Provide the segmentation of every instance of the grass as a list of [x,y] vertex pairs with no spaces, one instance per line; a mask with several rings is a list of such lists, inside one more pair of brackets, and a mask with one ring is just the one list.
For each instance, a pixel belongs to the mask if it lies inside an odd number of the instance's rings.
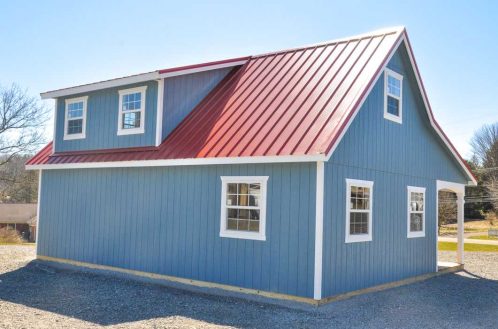
[[469,239],[473,239],[486,240],[491,240],[498,241],[498,237],[496,237],[485,235],[482,235],[478,236],[470,236]]
[[[465,243],[465,251],[474,252],[498,252],[498,245],[473,244],[469,243]],[[457,243],[451,242],[438,242],[438,245],[439,251],[456,251],[457,249]]]
[[[495,223],[495,225],[490,225],[489,221],[485,220],[475,220],[471,221],[466,221],[464,224],[464,233],[486,232],[490,229],[498,229],[498,223]],[[457,224],[455,223],[453,224],[448,224],[441,227],[440,232],[442,235],[447,234],[457,234]]]

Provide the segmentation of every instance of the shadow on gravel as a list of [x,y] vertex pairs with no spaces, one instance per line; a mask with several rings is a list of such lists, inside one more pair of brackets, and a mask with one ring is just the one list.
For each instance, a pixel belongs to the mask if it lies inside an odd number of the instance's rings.
[[467,272],[442,276],[419,283],[375,293],[358,296],[350,299],[325,305],[309,311],[298,310],[228,297],[211,296],[108,276],[50,268],[33,261],[24,267],[12,272],[0,275],[0,300],[11,302],[102,325],[122,324],[136,321],[172,317],[184,317],[214,324],[245,328],[264,327],[280,328],[297,327],[315,328],[336,326],[393,328],[442,327],[465,328],[478,326],[491,327],[497,323],[498,309],[498,282],[477,277]]

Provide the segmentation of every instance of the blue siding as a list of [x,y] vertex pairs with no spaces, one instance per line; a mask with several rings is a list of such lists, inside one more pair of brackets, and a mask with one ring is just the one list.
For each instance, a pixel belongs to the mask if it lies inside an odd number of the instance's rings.
[[233,69],[230,67],[221,69],[213,70],[187,75],[183,75],[165,79],[164,88],[164,105],[162,135],[164,139],[218,83]]
[[[43,171],[39,236],[39,253],[43,255],[137,270],[307,297],[313,297],[315,199],[316,163],[303,164],[234,165],[149,168],[60,170]],[[267,241],[258,241],[224,238],[219,238],[221,179],[222,175],[269,175],[267,198]]]
[[[338,147],[325,167],[323,296],[328,296],[401,279],[415,275],[434,271],[436,267],[436,179],[466,184],[467,178],[431,128],[411,70],[405,49],[401,47],[387,66],[403,75],[403,121],[401,125],[383,118],[383,76],[379,79]],[[373,241],[345,244],[346,178],[374,181],[373,194]],[[407,189],[408,185],[426,187],[426,229],[424,238],[407,239]]]
[[[55,144],[55,152],[103,149],[146,146],[155,146],[155,140],[156,121],[157,105],[157,82],[152,81],[144,83],[101,90],[92,92],[85,94],[74,95],[58,99]],[[147,85],[146,96],[145,123],[145,132],[142,134],[126,135],[118,136],[117,133],[118,124],[119,90],[142,86]],[[86,130],[86,138],[82,139],[68,140],[63,140],[64,134],[65,100],[81,96],[88,96]]]

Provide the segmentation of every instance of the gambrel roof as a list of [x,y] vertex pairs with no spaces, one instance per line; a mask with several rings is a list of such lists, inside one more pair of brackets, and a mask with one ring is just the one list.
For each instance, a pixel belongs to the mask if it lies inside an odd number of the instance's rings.
[[207,95],[158,147],[152,147],[52,154],[52,148],[50,144],[28,162],[29,166],[45,165],[54,166],[65,164],[93,164],[97,168],[105,163],[117,163],[109,166],[137,166],[225,163],[276,162],[319,161],[327,160],[339,142],[388,62],[401,43],[405,42],[432,126],[468,175],[470,180],[475,180],[465,163],[434,119],[412,53],[404,27],[378,31],[363,35],[309,46],[248,57],[243,65],[237,66]]

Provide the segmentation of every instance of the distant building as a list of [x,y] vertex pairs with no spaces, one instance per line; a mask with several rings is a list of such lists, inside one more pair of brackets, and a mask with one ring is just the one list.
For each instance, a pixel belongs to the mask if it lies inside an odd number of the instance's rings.
[[7,227],[8,228],[17,230],[23,239],[31,242],[35,242],[36,234],[37,210],[37,204],[0,204],[0,229]]

